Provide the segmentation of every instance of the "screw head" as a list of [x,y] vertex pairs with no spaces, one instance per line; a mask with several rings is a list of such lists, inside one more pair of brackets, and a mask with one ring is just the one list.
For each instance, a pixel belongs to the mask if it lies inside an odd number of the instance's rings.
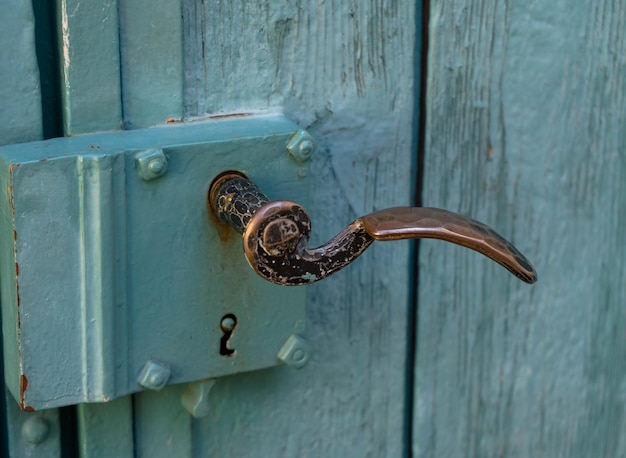
[[312,141],[308,139],[304,139],[300,144],[299,147],[300,155],[305,158],[309,158],[311,155],[314,149],[314,145]]
[[164,384],[165,378],[163,373],[161,372],[155,372],[150,374],[148,382],[153,386],[160,386]]
[[306,352],[301,348],[298,348],[293,352],[292,357],[293,361],[294,361],[298,363],[304,361],[307,356]]
[[167,172],[168,166],[167,159],[163,150],[159,148],[154,149],[149,149],[141,152],[136,155],[135,158],[139,174],[144,180],[149,181],[161,177]]
[[28,442],[35,444],[41,444],[48,436],[50,427],[46,419],[45,419],[40,416],[32,416],[23,423],[21,431],[22,433],[22,437]]
[[171,369],[167,364],[153,360],[149,360],[144,365],[137,379],[138,384],[147,389],[158,391],[164,387],[169,379],[171,374]]
[[151,173],[156,174],[160,174],[163,170],[165,168],[165,164],[161,158],[155,158],[150,161],[148,165],[148,169]]
[[297,161],[302,162],[308,161],[316,148],[315,142],[312,136],[303,130],[299,130],[291,138],[287,145],[287,149],[289,152]]

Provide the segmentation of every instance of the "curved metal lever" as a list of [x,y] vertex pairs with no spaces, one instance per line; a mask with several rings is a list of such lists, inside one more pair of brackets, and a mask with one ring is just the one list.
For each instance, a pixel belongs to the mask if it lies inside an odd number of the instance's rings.
[[310,249],[307,245],[311,229],[310,219],[305,209],[296,203],[288,201],[270,201],[255,184],[237,172],[228,172],[217,178],[212,184],[209,199],[211,207],[219,220],[243,234],[245,256],[253,269],[262,277],[274,283],[284,285],[301,285],[318,281],[343,268],[356,258],[376,240],[396,240],[414,238],[433,238],[448,241],[477,251],[503,266],[518,278],[528,283],[534,283],[537,278],[535,270],[526,258],[510,243],[484,224],[467,217],[441,209],[420,207],[399,207],[382,210],[358,218],[336,236],[320,247]]

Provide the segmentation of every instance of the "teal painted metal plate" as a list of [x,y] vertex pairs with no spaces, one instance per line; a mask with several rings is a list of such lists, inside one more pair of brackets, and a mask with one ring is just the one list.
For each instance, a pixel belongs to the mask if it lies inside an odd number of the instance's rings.
[[[212,179],[225,170],[241,170],[260,186],[269,197],[294,200],[306,206],[308,189],[306,166],[289,155],[285,146],[299,127],[278,115],[241,117],[131,131],[96,134],[0,147],[0,273],[6,383],[23,410],[34,410],[86,402],[103,402],[141,390],[137,377],[148,360],[160,361],[172,371],[167,384],[189,382],[278,365],[277,353],[291,334],[304,332],[305,288],[284,288],[259,279],[245,262],[240,235],[217,222],[207,206],[207,195]],[[167,171],[160,177],[144,180],[136,156],[150,149],[162,149],[167,159]],[[237,325],[228,344],[236,353],[229,357],[220,354],[221,320],[226,313],[236,315]]]

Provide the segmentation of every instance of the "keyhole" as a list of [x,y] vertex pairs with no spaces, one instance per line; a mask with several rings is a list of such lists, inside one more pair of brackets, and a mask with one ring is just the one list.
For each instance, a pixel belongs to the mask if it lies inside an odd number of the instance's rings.
[[229,348],[229,341],[234,330],[237,324],[237,319],[235,315],[231,314],[226,314],[221,320],[220,326],[224,334],[221,338],[220,343],[220,354],[224,356],[231,356],[235,353],[234,349]]

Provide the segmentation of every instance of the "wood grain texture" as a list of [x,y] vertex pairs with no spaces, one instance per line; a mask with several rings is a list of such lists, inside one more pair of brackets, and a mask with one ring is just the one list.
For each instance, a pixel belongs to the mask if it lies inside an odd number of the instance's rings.
[[[63,0],[57,3],[57,30],[59,46],[59,64],[62,86],[61,108],[63,115],[63,129],[66,136],[105,130],[118,130],[122,128],[122,91],[120,69],[120,50],[118,4],[107,0],[92,2]],[[67,408],[76,410],[77,449],[80,457],[112,456],[129,457],[134,455],[132,398],[128,397],[110,403],[88,404]]]
[[524,2],[441,0],[432,2],[428,82],[424,204],[459,211],[486,222],[515,243],[536,266],[540,281],[534,286],[522,285],[473,253],[435,242],[422,242],[420,265],[418,350],[413,455],[421,457],[626,457],[626,314],[625,303],[626,206],[626,3],[622,1],[582,1],[573,6],[564,0]]
[[[308,209],[313,223],[313,245],[322,243],[360,215],[381,208],[411,203],[414,168],[415,134],[414,130],[416,3],[384,0],[337,2],[311,2],[284,0],[250,2],[242,0],[210,2],[183,0],[185,44],[185,112],[187,117],[280,108],[314,136],[320,145],[312,160],[310,177],[312,204]],[[300,372],[282,367],[218,380],[211,393],[211,414],[193,424],[194,453],[198,456],[242,457],[345,456],[401,456],[405,447],[406,324],[411,289],[409,242],[376,246],[340,274],[309,287],[307,335],[314,351],[312,359]],[[286,200],[290,196],[267,196]]]

